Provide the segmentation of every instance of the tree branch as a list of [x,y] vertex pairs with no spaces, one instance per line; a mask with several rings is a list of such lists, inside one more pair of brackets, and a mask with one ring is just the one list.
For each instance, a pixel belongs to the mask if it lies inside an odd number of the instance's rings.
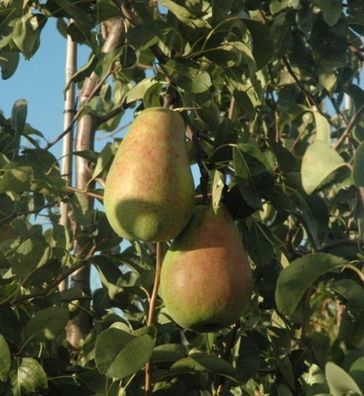
[[[77,68],[77,43],[73,41],[71,36],[67,35],[66,65],[65,68],[65,82],[68,89],[66,93],[64,111],[64,128],[68,129],[72,122],[74,116],[76,100],[75,99],[75,84],[71,80]],[[73,148],[73,128],[71,128],[70,132],[64,136],[63,143],[61,173],[67,185],[72,184]],[[60,204],[60,226],[69,227],[69,206],[67,201],[63,200]],[[67,289],[67,282],[66,280],[60,284],[59,287],[61,291]]]
[[351,133],[357,122],[364,111],[364,104],[359,107],[359,108],[353,115],[350,120],[345,130],[335,144],[333,148],[336,150],[344,141]]
[[60,283],[66,279],[76,271],[83,267],[92,263],[90,259],[94,253],[96,249],[96,245],[93,245],[86,257],[78,262],[61,274],[52,282],[48,286],[43,289],[28,295],[23,296],[19,297],[13,301],[6,301],[0,302],[0,307],[6,305],[15,305],[24,301],[25,301],[40,297],[45,296],[53,290],[57,288]]

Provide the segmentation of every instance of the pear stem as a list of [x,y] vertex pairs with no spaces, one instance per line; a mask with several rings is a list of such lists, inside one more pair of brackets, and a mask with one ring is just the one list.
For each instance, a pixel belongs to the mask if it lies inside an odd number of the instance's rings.
[[[157,299],[160,282],[160,278],[162,261],[162,251],[161,242],[156,242],[156,265],[154,283],[152,292],[149,303],[149,307],[147,321],[147,326],[152,326],[154,322],[155,316],[155,310]],[[152,366],[149,360],[145,366],[145,396],[150,396],[152,393]]]
[[154,321],[155,313],[155,309],[160,281],[161,265],[162,257],[161,250],[161,242],[157,242],[156,245],[156,265],[154,283],[152,294],[150,300],[148,315],[147,324],[148,326],[152,326]]

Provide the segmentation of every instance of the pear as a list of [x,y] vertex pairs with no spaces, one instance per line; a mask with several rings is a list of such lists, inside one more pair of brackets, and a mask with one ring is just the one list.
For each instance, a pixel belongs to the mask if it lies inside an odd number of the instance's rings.
[[104,195],[104,203],[106,215],[111,226],[118,235],[129,240],[160,241],[165,241],[173,238],[181,232],[190,219],[193,209],[195,189],[185,144],[185,126],[182,118],[179,113],[165,108],[153,107],[142,111],[134,120],[119,147],[106,179]]
[[180,236],[175,239],[166,254],[162,264],[160,284],[160,293],[168,313],[177,324],[184,328],[200,331],[215,331],[225,327],[237,321],[240,317],[251,298],[252,286],[252,276],[247,256],[238,231],[229,213],[226,208],[220,207],[216,214],[211,207],[197,206],[190,223]]

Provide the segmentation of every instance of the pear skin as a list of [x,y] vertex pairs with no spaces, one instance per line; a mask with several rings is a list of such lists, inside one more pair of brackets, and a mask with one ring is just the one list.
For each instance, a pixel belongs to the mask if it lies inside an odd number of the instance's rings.
[[160,241],[170,240],[179,234],[187,224],[192,214],[195,190],[192,174],[185,145],[185,128],[183,120],[180,114],[169,109],[155,107],[144,110],[136,117],[119,147],[106,179],[104,195],[104,203],[106,215],[114,231],[120,236],[129,240]]
[[237,321],[240,317],[250,300],[252,291],[252,275],[247,256],[238,231],[231,217],[226,208],[220,207],[216,214],[211,207],[197,206],[191,221],[183,233],[174,240],[163,261],[161,273],[160,290],[167,311],[175,322],[184,328],[200,331],[215,331],[225,327]]

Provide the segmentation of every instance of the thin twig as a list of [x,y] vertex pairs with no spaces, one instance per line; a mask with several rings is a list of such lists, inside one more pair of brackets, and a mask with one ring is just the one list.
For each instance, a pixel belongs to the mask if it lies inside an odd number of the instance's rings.
[[364,104],[359,107],[359,108],[353,115],[350,120],[345,130],[335,144],[333,148],[336,150],[344,141],[351,133],[353,129],[358,121],[360,116],[361,116],[364,111]]
[[66,189],[71,192],[83,194],[88,196],[94,198],[101,200],[103,200],[104,199],[103,195],[90,191],[88,191],[76,188],[77,187],[67,186]]
[[57,277],[54,281],[49,284],[48,286],[41,290],[18,298],[11,302],[7,301],[0,302],[0,307],[6,305],[10,304],[15,305],[21,302],[47,295],[48,293],[57,288],[59,284],[67,278],[76,271],[83,267],[92,263],[90,259],[94,253],[97,247],[96,245],[93,245],[86,257],[82,260],[75,264]]
[[236,107],[236,98],[233,96],[232,95],[230,102],[228,114],[228,119],[232,120],[233,119]]
[[[156,242],[156,265],[154,283],[149,305],[147,321],[147,326],[152,326],[154,322],[156,305],[158,293],[160,282],[160,277],[162,261],[162,255],[161,242]],[[145,396],[150,396],[152,393],[152,366],[150,361],[148,361],[145,366]]]
[[22,216],[30,215],[34,214],[35,215],[39,214],[42,210],[47,209],[53,208],[53,207],[61,202],[64,198],[59,199],[51,202],[42,206],[41,208],[33,210],[28,210],[20,212],[15,212],[0,221],[0,225],[5,224],[10,222],[16,218]]
[[329,99],[331,103],[339,117],[346,126],[349,122],[349,120],[345,113],[342,112],[339,107],[338,103],[331,97],[329,97]]
[[[234,347],[236,343],[238,334],[241,327],[241,322],[239,321],[234,324],[234,326],[229,335],[230,336],[228,342],[227,342],[222,355],[223,359],[227,360],[228,362],[231,355],[231,352]],[[221,379],[215,393],[215,396],[221,396],[222,392],[225,387],[227,382],[225,377],[221,377]]]
[[155,310],[157,299],[160,281],[160,277],[162,257],[162,253],[161,242],[157,242],[156,245],[156,265],[154,283],[153,290],[151,295],[148,313],[147,326],[152,326],[154,321],[155,315]]
[[[45,150],[48,150],[56,144],[72,131],[76,123],[81,116],[84,110],[86,105],[95,97],[99,90],[102,85],[106,80],[112,73],[112,66],[110,68],[103,78],[99,81],[88,96],[83,100],[82,104],[75,114],[71,123],[68,128],[67,128],[53,140],[46,145]],[[112,113],[112,117],[113,116],[120,112],[120,106],[118,106],[117,109],[111,110],[116,113],[116,114]],[[101,121],[104,122],[106,121]]]
[[333,123],[322,110],[319,103],[318,103],[316,99],[312,93],[308,91],[304,85],[298,77],[292,68],[286,56],[282,57],[283,62],[287,69],[287,70],[301,90],[304,94],[307,99],[309,104],[310,104],[315,107],[313,108],[318,111],[321,115],[325,117],[329,123],[329,124],[333,126]]

